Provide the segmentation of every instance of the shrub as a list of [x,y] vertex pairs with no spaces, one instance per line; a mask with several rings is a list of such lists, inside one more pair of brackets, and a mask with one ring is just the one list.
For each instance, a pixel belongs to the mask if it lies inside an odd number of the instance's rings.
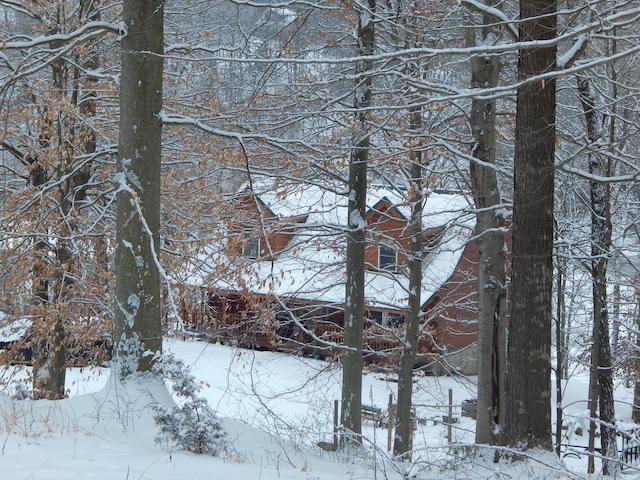
[[182,400],[180,405],[169,407],[157,404],[153,406],[155,422],[159,429],[155,439],[157,443],[167,449],[184,450],[199,454],[218,455],[226,442],[226,436],[216,415],[210,407],[206,399],[196,395],[202,388],[183,361],[177,359],[171,354],[165,354],[156,356],[154,372],[170,382],[173,393]]

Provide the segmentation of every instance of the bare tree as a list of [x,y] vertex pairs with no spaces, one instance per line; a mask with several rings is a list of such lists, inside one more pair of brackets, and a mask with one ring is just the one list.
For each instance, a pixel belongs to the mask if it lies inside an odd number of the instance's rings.
[[[421,309],[423,238],[422,218],[424,206],[422,153],[419,149],[411,153],[409,172],[409,187],[408,198],[411,209],[411,217],[408,225],[410,244],[408,255],[409,279],[409,313],[406,322],[406,328],[400,361],[400,368],[398,378],[398,397],[394,454],[410,461],[413,433],[412,402],[413,378],[413,371],[418,345],[419,330],[421,318]],[[410,125],[409,134],[418,136],[422,126],[421,109],[416,107],[409,113],[410,119]]]
[[124,0],[123,15],[127,31],[121,45],[120,122],[119,159],[119,190],[117,200],[117,240],[115,258],[116,285],[115,306],[116,375],[121,378],[133,372],[149,370],[153,363],[152,358],[142,352],[160,352],[162,348],[160,271],[159,255],[160,203],[162,78],[163,72],[163,0]]
[[[496,99],[481,99],[473,98],[471,106],[471,126],[475,143],[471,152],[478,162],[470,162],[471,186],[475,203],[477,220],[475,233],[477,237],[479,273],[478,278],[478,395],[476,427],[476,443],[496,445],[501,443],[501,436],[506,414],[506,336],[507,330],[506,313],[506,248],[503,230],[505,217],[498,181],[496,162]],[[501,61],[497,55],[471,57],[471,85],[476,89],[497,87],[499,80]],[[479,34],[481,43],[485,44],[491,39],[497,42],[501,35],[501,28],[495,24],[495,18],[485,12],[482,16],[483,24]],[[466,33],[469,37],[468,44],[475,45],[477,33],[473,30]],[[490,0],[485,3],[488,8],[495,7],[497,2]]]
[[[607,301],[607,268],[611,239],[611,221],[609,196],[606,185],[594,179],[590,183],[591,223],[591,263],[593,310],[593,342],[591,358],[590,395],[590,414],[592,418],[590,425],[589,446],[592,452],[595,435],[595,408],[599,397],[599,405],[601,440],[601,451],[603,458],[603,474],[607,475],[615,470],[617,447],[615,424],[615,413],[613,395],[613,374],[609,333],[609,321]],[[595,94],[590,78],[585,75],[578,75],[577,80],[578,92],[585,119],[588,141],[594,146],[602,137],[601,125],[597,111]],[[588,159],[588,172],[596,177],[605,177],[607,173],[606,163],[594,152],[590,152]],[[594,457],[590,454],[588,472],[594,473]]]
[[343,358],[343,373],[341,419],[341,424],[346,433],[342,440],[358,441],[361,434],[361,420],[363,323],[364,319],[364,263],[366,224],[364,219],[366,210],[367,175],[370,142],[369,109],[372,103],[372,79],[370,75],[372,64],[366,57],[374,54],[375,0],[369,0],[358,13],[358,28],[357,33],[358,53],[364,57],[356,66],[356,82],[354,96],[355,122],[354,147],[350,157],[348,187],[349,192],[348,211],[348,225],[346,259],[346,280],[344,334],[344,344],[349,349]]

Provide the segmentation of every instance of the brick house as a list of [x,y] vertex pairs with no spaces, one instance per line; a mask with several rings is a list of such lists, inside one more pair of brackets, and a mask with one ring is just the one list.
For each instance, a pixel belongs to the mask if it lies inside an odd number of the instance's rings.
[[[227,235],[209,254],[205,254],[185,283],[189,285],[181,299],[180,312],[184,325],[211,338],[253,348],[300,352],[325,358],[338,355],[342,336],[344,301],[344,265],[347,198],[338,192],[317,186],[288,183],[260,182],[251,189],[243,188],[229,200],[222,217]],[[446,359],[447,367],[475,374],[476,366],[474,345],[476,338],[477,247],[471,239],[475,220],[467,197],[460,193],[436,191],[430,194],[425,203],[423,219],[425,253],[422,296],[424,317],[419,344],[418,364],[430,368],[437,359]],[[397,363],[408,299],[408,279],[405,253],[409,245],[407,230],[410,209],[402,193],[383,186],[371,186],[368,192],[369,208],[366,214],[367,231],[365,289],[367,318],[365,329],[365,359],[370,362]],[[230,275],[221,274],[220,265],[225,266]]]

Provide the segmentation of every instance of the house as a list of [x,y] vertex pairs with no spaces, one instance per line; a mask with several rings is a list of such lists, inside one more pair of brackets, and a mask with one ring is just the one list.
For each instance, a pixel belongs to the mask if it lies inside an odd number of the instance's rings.
[[[253,189],[243,188],[229,200],[221,218],[227,236],[206,250],[189,270],[180,304],[180,312],[184,325],[212,339],[235,342],[246,347],[300,352],[325,358],[339,355],[344,313],[347,198],[341,191],[323,186],[288,182],[262,181],[253,184]],[[447,366],[472,374],[476,369],[474,342],[476,338],[477,245],[471,239],[476,219],[467,196],[459,192],[433,191],[426,199],[423,216],[424,246],[422,298],[424,316],[418,348],[418,365],[432,366],[437,358],[446,359]],[[387,186],[373,185],[368,189],[367,231],[365,286],[366,309],[365,336],[365,360],[384,364],[397,362],[408,302],[408,280],[406,256],[409,241],[407,229],[410,208],[403,193]]]

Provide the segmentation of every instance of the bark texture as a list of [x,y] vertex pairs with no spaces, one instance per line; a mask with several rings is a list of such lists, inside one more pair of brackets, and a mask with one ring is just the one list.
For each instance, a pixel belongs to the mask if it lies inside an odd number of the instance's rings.
[[[472,153],[479,162],[471,162],[470,169],[472,189],[476,210],[476,232],[478,247],[479,276],[478,281],[478,402],[476,424],[476,443],[498,445],[502,443],[501,437],[506,413],[506,265],[506,247],[503,230],[504,218],[496,168],[491,167],[496,165],[496,100],[473,99],[471,107],[471,127],[475,142]],[[498,56],[480,56],[471,58],[471,88],[490,88],[499,85],[500,61]],[[499,32],[493,24],[495,19],[484,14],[483,27],[480,32],[482,43],[486,43],[491,35],[498,39]],[[492,7],[496,4],[490,0],[486,4]]]
[[[607,475],[615,470],[618,457],[615,426],[615,414],[613,394],[613,377],[607,301],[607,270],[611,233],[609,199],[604,183],[592,180],[590,184],[591,218],[591,265],[593,308],[593,339],[591,372],[590,409],[592,420],[594,416],[596,399],[599,398],[599,406],[601,450],[603,461],[603,474]],[[590,78],[584,75],[577,75],[578,92],[584,113],[589,143],[594,147],[602,138],[602,132],[596,106],[596,101]],[[606,163],[591,151],[589,155],[589,173],[598,176],[607,176]],[[589,446],[591,451],[596,421],[591,420]],[[589,469],[593,471],[593,454],[589,460]]]
[[564,337],[565,310],[564,293],[565,286],[564,263],[558,258],[556,273],[556,316],[555,329],[556,351],[556,364],[555,368],[556,388],[556,445],[555,449],[558,456],[561,457],[561,447],[563,436],[563,431],[562,427],[563,421],[563,408],[562,404],[563,394],[562,383],[564,376],[565,347],[563,343]]
[[[343,358],[343,369],[341,423],[343,431],[342,444],[359,443],[361,434],[362,359],[364,306],[364,264],[366,225],[365,221],[367,182],[367,173],[370,143],[369,108],[372,103],[372,79],[368,73],[372,68],[372,62],[365,58],[356,65],[356,79],[354,99],[355,119],[355,133],[354,144],[349,163],[348,231],[347,235],[344,343],[348,349]],[[363,57],[371,56],[374,52],[374,26],[375,0],[369,0],[363,7],[369,11],[360,11],[357,34],[359,55]]]
[[[634,393],[632,413],[632,421],[636,423],[640,423],[640,381],[636,381],[634,384]],[[640,342],[637,342],[636,346],[640,347]]]
[[116,279],[115,308],[116,375],[121,378],[133,372],[150,370],[153,359],[141,355],[142,351],[160,352],[162,344],[161,317],[161,299],[158,250],[159,243],[161,150],[161,121],[159,116],[162,106],[163,36],[163,0],[124,0],[123,15],[127,31],[121,45],[120,119],[119,156],[118,160],[120,189],[117,199],[117,212],[115,266]]
[[[515,138],[512,279],[512,299],[509,332],[508,357],[509,392],[507,399],[506,443],[512,447],[526,450],[536,448],[551,450],[551,367],[552,257],[553,251],[555,130],[556,88],[555,79],[530,81],[518,88]],[[556,36],[556,17],[557,5],[555,0],[527,0],[520,3],[519,41],[531,41],[551,39]],[[518,68],[519,80],[525,80],[554,69],[556,62],[556,46],[520,50]]]
[[[400,369],[398,379],[398,394],[396,420],[396,430],[393,449],[394,455],[398,456],[407,461],[411,460],[413,433],[412,404],[413,372],[416,356],[421,315],[422,268],[423,246],[423,239],[422,216],[424,200],[422,176],[422,155],[420,151],[415,151],[411,156],[411,162],[409,170],[410,180],[409,200],[411,207],[411,215],[409,227],[410,243],[410,250],[407,257],[409,272],[409,313],[406,323],[406,330],[400,362]],[[420,109],[415,109],[410,114],[410,135],[418,136],[422,125]]]

